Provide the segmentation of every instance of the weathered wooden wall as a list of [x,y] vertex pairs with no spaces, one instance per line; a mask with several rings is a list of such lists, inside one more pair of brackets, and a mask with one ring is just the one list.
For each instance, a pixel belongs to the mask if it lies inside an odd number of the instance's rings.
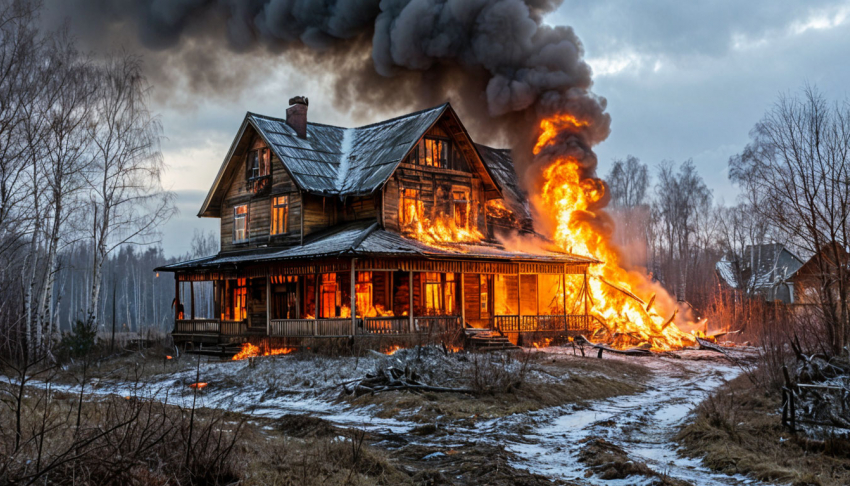
[[[287,246],[300,243],[301,197],[294,182],[289,175],[279,158],[274,155],[271,156],[271,169],[272,183],[270,191],[265,195],[257,196],[248,189],[246,178],[247,153],[238,156],[239,164],[231,179],[225,183],[228,188],[222,204],[220,226],[221,230],[220,237],[222,251],[273,244],[274,245]],[[273,197],[289,195],[289,225],[287,233],[271,236],[271,204]],[[243,204],[248,204],[248,219],[249,237],[246,242],[233,243],[234,218],[233,207]],[[251,145],[252,149],[263,147],[265,143],[256,135]],[[247,131],[245,136],[251,136]]]

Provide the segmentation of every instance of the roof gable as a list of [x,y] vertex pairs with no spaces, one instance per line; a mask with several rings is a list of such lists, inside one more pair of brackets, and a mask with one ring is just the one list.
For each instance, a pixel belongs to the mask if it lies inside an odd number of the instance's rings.
[[246,152],[245,140],[253,130],[263,138],[300,189],[313,194],[347,196],[367,195],[379,190],[418,141],[442,117],[452,126],[452,135],[462,147],[469,162],[484,179],[485,189],[494,197],[500,197],[499,186],[495,183],[489,164],[485,164],[480,154],[449,103],[439,106],[372,124],[354,128],[345,128],[308,122],[306,139],[298,137],[294,129],[283,119],[247,113],[198,216],[216,217],[219,213],[215,209],[220,203],[226,188],[224,184],[233,174],[239,158]]

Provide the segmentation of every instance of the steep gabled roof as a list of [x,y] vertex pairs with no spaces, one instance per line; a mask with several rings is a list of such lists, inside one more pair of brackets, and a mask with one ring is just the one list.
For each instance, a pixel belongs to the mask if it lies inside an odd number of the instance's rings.
[[[445,114],[458,119],[448,102],[439,106],[357,128],[346,128],[307,122],[307,137],[301,139],[285,120],[248,112],[198,216],[216,216],[209,206],[220,200],[220,192],[227,190],[221,184],[233,170],[228,169],[241,139],[249,127],[257,132],[267,143],[280,160],[298,187],[307,192],[324,195],[353,196],[370,194],[380,189],[418,140]],[[489,165],[471,161],[474,167],[481,170],[487,184],[494,184]],[[456,135],[471,141],[463,128]],[[478,157],[477,149],[472,146]]]
[[519,185],[519,181],[511,155],[510,149],[498,149],[479,144],[475,145],[481,155],[482,159],[489,169],[495,181],[501,189],[506,207],[514,213],[518,220],[530,226],[532,218],[529,209],[526,194]]

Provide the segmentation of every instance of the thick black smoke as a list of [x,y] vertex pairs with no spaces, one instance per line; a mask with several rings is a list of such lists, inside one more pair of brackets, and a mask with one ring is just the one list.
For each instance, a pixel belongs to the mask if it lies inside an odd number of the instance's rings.
[[[610,120],[605,111],[605,100],[591,93],[591,70],[583,59],[583,46],[571,27],[545,25],[542,18],[561,4],[558,0],[119,0],[55,0],[47,6],[69,17],[90,43],[109,46],[132,31],[143,46],[158,52],[186,52],[183,74],[212,89],[228,89],[210,77],[233,52],[260,52],[265,56],[285,56],[285,61],[303,69],[334,77],[334,101],[342,107],[371,112],[424,108],[450,99],[477,139],[511,144],[516,155],[529,154],[540,117],[565,110],[592,122],[574,134],[587,149],[608,136]],[[229,54],[215,52],[225,36]],[[298,93],[281,93],[284,98]]]

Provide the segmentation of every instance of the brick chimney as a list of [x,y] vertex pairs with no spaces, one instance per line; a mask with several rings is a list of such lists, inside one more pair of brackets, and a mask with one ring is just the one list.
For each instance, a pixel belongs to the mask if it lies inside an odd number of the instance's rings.
[[308,99],[303,96],[297,96],[290,99],[289,102],[290,106],[286,111],[286,123],[295,130],[298,137],[302,138],[306,138],[307,130],[307,119]]

